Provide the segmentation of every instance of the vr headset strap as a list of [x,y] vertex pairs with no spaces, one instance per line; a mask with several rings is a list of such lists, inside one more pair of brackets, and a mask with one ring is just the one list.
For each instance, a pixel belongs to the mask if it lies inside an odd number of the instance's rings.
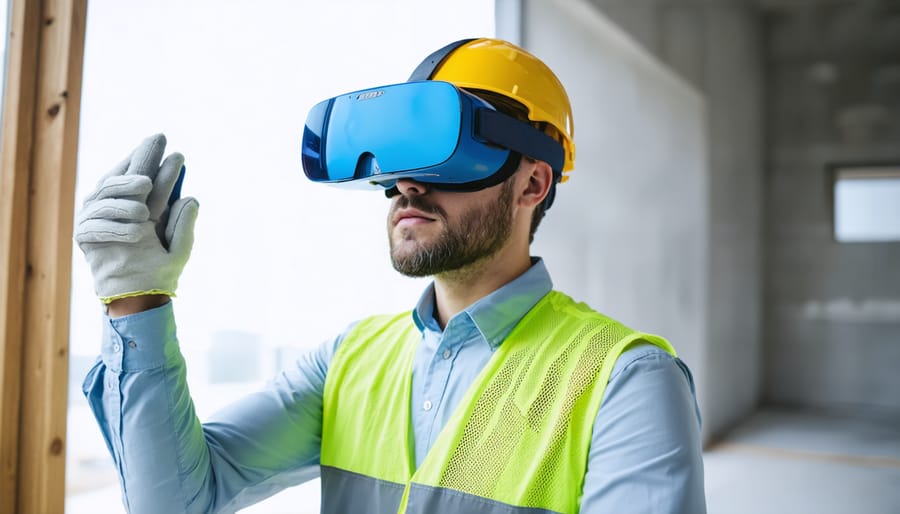
[[474,40],[473,37],[468,39],[464,39],[451,43],[427,56],[415,69],[407,81],[408,82],[430,80],[434,72],[447,57],[456,49],[465,44]]
[[564,151],[559,142],[528,124],[518,120],[501,112],[483,108],[476,111],[476,134],[490,142],[519,153],[548,163],[555,172],[561,172],[564,162]]

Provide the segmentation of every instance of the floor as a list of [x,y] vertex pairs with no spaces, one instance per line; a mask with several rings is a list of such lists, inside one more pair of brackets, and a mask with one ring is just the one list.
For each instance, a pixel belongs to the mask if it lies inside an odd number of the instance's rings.
[[808,412],[763,410],[758,412],[720,443],[709,449],[704,456],[708,512],[720,514],[764,513],[877,514],[900,513],[900,418],[887,416],[859,418]]

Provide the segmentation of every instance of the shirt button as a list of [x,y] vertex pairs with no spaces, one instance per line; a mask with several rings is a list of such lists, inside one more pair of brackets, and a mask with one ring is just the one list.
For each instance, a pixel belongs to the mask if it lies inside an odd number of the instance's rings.
[[117,353],[121,350],[121,345],[118,343],[114,343],[113,347],[113,351]]
[[432,402],[427,400],[423,403],[422,409],[426,411],[430,411],[432,407]]
[[452,352],[448,349],[445,349],[442,355],[443,359],[448,360],[452,356]]

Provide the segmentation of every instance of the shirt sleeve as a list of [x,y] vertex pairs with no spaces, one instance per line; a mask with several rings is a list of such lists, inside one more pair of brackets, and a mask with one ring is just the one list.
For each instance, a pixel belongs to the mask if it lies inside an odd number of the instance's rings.
[[280,490],[317,476],[321,436],[322,398],[327,367],[343,334],[319,346],[280,374],[265,387],[218,412],[204,425],[197,418],[187,385],[185,363],[178,345],[172,302],[158,308],[113,320],[105,315],[101,356],[85,378],[83,389],[119,472],[125,506],[130,513],[233,512]]
[[699,410],[696,403],[693,379],[686,365],[654,345],[640,344],[625,351],[616,362],[595,422],[581,506],[581,514],[597,514],[607,512],[650,513],[679,513],[702,514],[706,512]]

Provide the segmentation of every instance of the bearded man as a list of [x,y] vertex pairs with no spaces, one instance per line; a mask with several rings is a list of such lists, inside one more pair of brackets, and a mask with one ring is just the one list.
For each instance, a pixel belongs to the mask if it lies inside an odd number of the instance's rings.
[[384,190],[391,203],[387,221],[391,261],[400,274],[434,277],[411,312],[367,317],[303,357],[264,388],[201,422],[194,413],[175,330],[171,297],[190,252],[198,206],[194,198],[178,198],[184,158],[176,153],[163,160],[166,141],[161,134],[148,139],[102,181],[80,214],[75,236],[93,270],[97,293],[107,306],[102,354],[83,387],[118,466],[126,507],[133,512],[231,512],[296,483],[322,476],[322,513],[469,513],[516,514],[630,512],[705,512],[699,419],[691,374],[665,338],[632,330],[555,290],[543,261],[529,253],[534,233],[574,164],[572,112],[563,86],[543,62],[515,45],[492,38],[454,42],[428,56],[407,82],[340,95],[314,106],[307,120],[302,142],[303,170],[312,181]]

